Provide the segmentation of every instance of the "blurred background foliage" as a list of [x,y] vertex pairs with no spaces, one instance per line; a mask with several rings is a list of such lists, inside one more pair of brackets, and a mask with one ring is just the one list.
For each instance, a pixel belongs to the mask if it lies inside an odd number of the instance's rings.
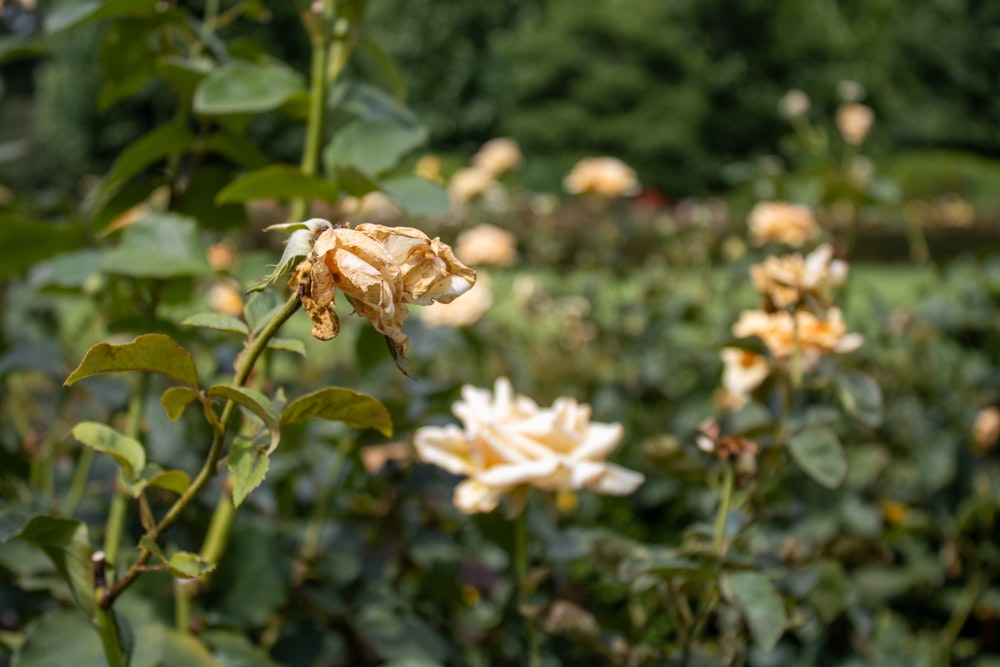
[[[846,78],[863,84],[878,118],[874,144],[883,152],[930,148],[966,151],[990,159],[1000,154],[997,124],[1000,49],[993,38],[1000,27],[1000,10],[993,3],[957,0],[927,2],[822,0],[818,2],[595,0],[582,6],[569,0],[512,0],[502,3],[373,1],[367,18],[372,36],[399,63],[411,107],[428,125],[435,150],[464,154],[494,135],[514,135],[534,161],[523,177],[530,186],[551,189],[571,162],[585,154],[614,154],[639,169],[644,182],[676,197],[709,192],[722,186],[722,166],[773,150],[784,130],[775,101],[790,87],[806,91],[821,114],[836,108],[838,83]],[[100,115],[91,102],[99,94],[101,58],[93,57],[103,29],[76,30],[55,44],[46,62],[5,65],[4,138],[33,138],[32,149],[0,172],[5,182],[69,187],[82,175],[100,171],[120,148],[167,113],[162,89],[151,83]],[[297,3],[267,6],[267,23],[238,27],[240,37],[298,67],[305,66],[308,50],[304,40],[279,38],[296,30]],[[281,131],[262,121],[257,129],[281,152]],[[373,68],[361,57],[354,66]],[[913,161],[934,158],[915,153]]]

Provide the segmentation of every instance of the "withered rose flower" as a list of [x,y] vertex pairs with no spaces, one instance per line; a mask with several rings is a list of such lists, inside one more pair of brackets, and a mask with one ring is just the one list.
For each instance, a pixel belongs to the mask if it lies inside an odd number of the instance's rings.
[[515,395],[507,378],[496,380],[494,392],[466,386],[462,390],[462,399],[453,405],[453,411],[464,426],[424,427],[415,432],[414,442],[418,458],[468,478],[456,487],[454,497],[455,506],[465,513],[488,512],[495,508],[504,494],[518,493],[530,487],[556,492],[583,489],[605,494],[628,495],[645,479],[641,474],[607,462],[606,458],[617,445],[623,434],[622,425],[591,422],[589,406],[579,404],[572,398],[558,398],[551,408],[541,408],[529,398]]
[[754,243],[760,245],[769,242],[781,243],[794,247],[800,247],[817,238],[821,232],[809,207],[785,202],[759,202],[751,211],[748,218],[749,233]]
[[843,285],[849,269],[845,261],[833,259],[833,247],[829,244],[822,244],[805,258],[799,253],[783,256],[770,256],[761,263],[750,267],[750,274],[754,287],[763,298],[766,310],[771,311],[802,303],[807,297],[823,308],[830,306],[827,290]]
[[564,189],[571,194],[591,194],[607,198],[614,198],[634,195],[639,192],[640,186],[635,171],[619,159],[612,157],[592,157],[583,159],[576,163],[563,181]]
[[390,339],[398,356],[405,354],[409,338],[401,331],[408,315],[407,304],[427,305],[433,302],[448,303],[471,288],[477,278],[475,272],[457,260],[449,247],[437,238],[431,239],[419,230],[408,227],[390,227],[374,224],[360,224],[356,228],[342,227],[327,228],[319,233],[307,258],[299,264],[291,281],[314,324],[313,335],[323,340],[334,338],[339,331],[339,321],[334,310],[335,290],[341,290],[359,314],[369,319],[375,328]]
[[496,226],[487,224],[481,224],[461,232],[456,240],[455,253],[466,264],[476,266],[484,265],[511,266],[517,259],[516,238],[513,234]]

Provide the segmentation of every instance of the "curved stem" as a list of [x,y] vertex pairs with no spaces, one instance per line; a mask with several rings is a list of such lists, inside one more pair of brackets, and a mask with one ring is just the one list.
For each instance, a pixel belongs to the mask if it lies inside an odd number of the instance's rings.
[[[207,458],[199,472],[188,488],[174,503],[155,527],[147,533],[147,537],[155,541],[178,519],[181,513],[193,500],[216,474],[229,425],[235,414],[236,403],[227,400],[214,435]],[[249,347],[241,364],[234,377],[234,384],[243,385],[250,374],[257,360],[266,348],[268,342],[278,330],[296,311],[300,305],[299,298],[293,295],[284,306],[260,332]],[[100,606],[105,609],[111,606],[116,598],[139,576],[152,555],[149,550],[142,547],[136,560],[123,577],[100,597]]]

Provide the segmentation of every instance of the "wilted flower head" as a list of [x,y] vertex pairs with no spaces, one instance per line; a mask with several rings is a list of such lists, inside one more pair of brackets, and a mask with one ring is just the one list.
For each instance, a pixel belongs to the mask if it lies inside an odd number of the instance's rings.
[[415,432],[414,441],[418,458],[468,478],[456,487],[454,497],[456,508],[467,513],[493,511],[503,494],[534,487],[548,491],[587,489],[603,494],[624,495],[632,493],[644,479],[643,475],[604,461],[622,438],[622,425],[590,422],[590,406],[578,404],[573,398],[558,398],[551,408],[540,408],[530,398],[515,395],[507,378],[499,378],[493,392],[466,386],[462,388],[462,399],[453,405],[453,411],[464,426],[424,427]]
[[714,455],[721,461],[736,460],[738,472],[745,475],[753,475],[756,471],[756,456],[758,452],[758,446],[756,442],[740,435],[732,434],[722,434],[718,423],[715,419],[709,418],[701,422],[696,440],[698,447],[703,451]]
[[313,322],[313,335],[323,340],[334,338],[339,331],[339,321],[334,310],[336,289],[342,290],[357,312],[370,320],[377,330],[391,340],[398,356],[405,354],[408,338],[401,330],[408,315],[407,304],[427,305],[433,302],[448,303],[471,288],[476,279],[475,272],[456,259],[450,247],[437,238],[431,239],[419,230],[409,227],[390,227],[374,224],[362,224],[355,227],[327,227],[315,238],[308,256],[297,266],[291,282]]
[[810,98],[806,93],[798,89],[791,89],[782,96],[779,102],[779,110],[786,118],[794,118],[805,115],[808,111],[810,107]]
[[826,293],[829,289],[842,285],[849,269],[845,261],[833,259],[833,247],[829,244],[823,244],[804,258],[800,253],[783,256],[770,256],[761,263],[750,267],[751,278],[755,288],[763,297],[766,310],[772,311],[803,303],[807,297],[821,307],[826,307],[830,304]]
[[863,104],[851,102],[841,105],[838,109],[836,115],[836,125],[846,143],[854,145],[861,144],[868,135],[874,121],[874,113],[871,108]]
[[474,168],[480,169],[496,177],[519,166],[522,160],[522,155],[518,145],[514,140],[507,138],[495,138],[486,142],[473,157],[472,162]]
[[435,303],[428,306],[421,311],[421,322],[428,327],[443,327],[458,328],[470,326],[479,320],[492,306],[493,300],[490,282],[487,276],[480,274],[474,286],[461,298],[448,303]]
[[450,197],[453,203],[462,203],[471,201],[486,194],[495,183],[493,173],[477,167],[471,167],[458,170],[452,175],[447,188]]
[[776,242],[799,248],[819,236],[820,230],[811,209],[807,206],[777,201],[773,202],[758,202],[751,211],[748,218],[748,225],[751,238],[755,244],[759,245],[769,242]]
[[483,224],[468,229],[459,234],[456,240],[455,249],[456,256],[467,264],[475,266],[487,265],[506,266],[512,265],[517,259],[516,238],[513,234],[493,225]]
[[806,310],[797,310],[793,315],[786,311],[768,312],[756,310],[744,312],[732,328],[733,335],[738,338],[757,336],[764,342],[772,360],[744,349],[724,348],[721,353],[724,366],[722,381],[724,390],[739,403],[773,371],[772,363],[778,366],[786,366],[794,353],[797,336],[799,355],[803,371],[813,370],[823,356],[852,351],[860,347],[865,339],[858,333],[847,333],[839,308],[829,308],[823,319]]
[[608,198],[613,198],[633,195],[639,192],[640,186],[635,171],[619,159],[612,157],[592,157],[583,159],[576,163],[563,181],[564,189],[571,194],[592,194]]

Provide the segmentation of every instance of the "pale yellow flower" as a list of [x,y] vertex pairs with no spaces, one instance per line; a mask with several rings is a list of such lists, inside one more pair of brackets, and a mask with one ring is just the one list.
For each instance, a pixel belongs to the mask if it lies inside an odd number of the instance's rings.
[[482,168],[471,167],[458,170],[452,175],[447,188],[451,201],[458,204],[468,202],[485,195],[495,184],[494,175]]
[[514,140],[507,138],[495,138],[486,142],[473,157],[472,161],[473,167],[484,171],[490,174],[495,178],[506,172],[514,169],[520,165],[523,158],[518,145]]
[[492,307],[493,299],[490,282],[487,276],[479,275],[474,286],[461,298],[448,303],[434,303],[421,310],[421,320],[426,327],[439,327],[460,328],[470,326],[479,320]]
[[782,97],[779,102],[779,110],[786,118],[794,118],[805,115],[808,111],[810,107],[810,98],[806,93],[798,89],[789,89]]
[[869,133],[874,121],[874,111],[866,105],[854,102],[842,104],[838,109],[836,115],[836,125],[846,143],[854,145],[861,144]]
[[607,198],[614,198],[634,195],[639,192],[640,186],[635,171],[619,159],[612,157],[592,157],[583,159],[576,163],[563,181],[564,189],[571,194],[592,194]]
[[770,242],[782,243],[794,247],[800,247],[820,236],[820,230],[811,209],[806,206],[777,201],[775,202],[758,202],[751,211],[748,218],[749,233],[754,243],[758,245]]
[[244,302],[242,293],[235,281],[227,280],[221,280],[216,282],[209,288],[208,297],[208,301],[211,308],[220,313],[234,317],[238,317],[242,315],[244,306]]
[[442,183],[443,179],[441,173],[441,159],[435,155],[423,155],[417,162],[414,169],[416,175],[428,180],[438,183]]
[[1000,410],[995,406],[990,406],[980,410],[975,419],[972,430],[973,442],[975,449],[981,453],[983,453],[994,447],[1000,435]]
[[335,292],[340,288],[358,313],[370,320],[377,330],[392,340],[397,357],[405,354],[409,338],[401,331],[408,315],[407,304],[427,305],[433,302],[448,303],[471,288],[476,279],[475,272],[456,259],[450,247],[437,238],[431,239],[415,228],[362,224],[353,229],[346,227],[327,228],[318,235],[307,258],[297,267],[291,282],[314,324],[313,335],[323,340],[330,340],[339,333],[339,321],[334,310]]
[[769,256],[762,263],[750,266],[750,274],[754,287],[763,297],[768,310],[782,309],[802,302],[808,296],[824,307],[828,305],[827,290],[841,286],[845,281],[848,269],[846,262],[833,259],[833,247],[829,244],[823,244],[804,258],[800,253],[783,256]]
[[[768,312],[757,310],[744,312],[732,328],[733,335],[738,338],[757,336],[765,343],[774,365],[785,367],[794,354],[797,336],[801,368],[805,371],[813,370],[823,356],[852,351],[860,347],[865,339],[858,333],[847,333],[839,308],[832,307],[823,319],[806,310],[797,310],[794,316],[787,311]],[[749,394],[767,378],[774,368],[766,357],[739,348],[723,348],[721,354],[724,365],[722,382],[723,388],[736,405],[741,404]]]
[[344,215],[350,215],[362,219],[367,222],[386,223],[400,219],[403,214],[403,210],[397,202],[388,195],[380,191],[373,191],[359,198],[355,197],[347,197],[341,202],[340,209]]
[[644,479],[641,474],[607,462],[606,458],[619,442],[623,434],[622,425],[590,422],[590,406],[579,404],[572,398],[558,398],[551,408],[540,408],[530,398],[515,395],[507,378],[499,378],[493,392],[466,386],[462,388],[462,399],[453,405],[453,411],[464,426],[423,427],[414,434],[414,444],[419,458],[467,478],[456,487],[453,500],[458,510],[469,513],[493,511],[504,494],[533,487],[548,491],[587,489],[603,494],[626,495],[633,492]]
[[234,250],[230,244],[224,241],[220,241],[208,247],[207,254],[207,259],[212,269],[216,271],[227,271],[231,269],[235,262],[235,254]]
[[474,266],[494,265],[499,266],[510,266],[517,260],[517,239],[513,234],[494,225],[482,224],[463,231],[456,239],[455,253],[464,263]]

